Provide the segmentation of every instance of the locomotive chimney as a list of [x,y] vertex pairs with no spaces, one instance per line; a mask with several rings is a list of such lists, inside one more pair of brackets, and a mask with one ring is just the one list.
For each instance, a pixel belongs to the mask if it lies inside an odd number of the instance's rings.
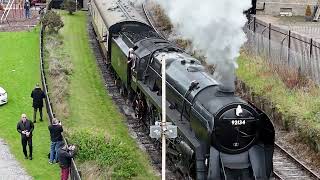
[[233,73],[229,73],[233,71],[234,73],[234,69],[233,69],[229,71],[229,69],[225,70],[222,70],[220,74],[221,75],[219,79],[220,79],[220,83],[218,92],[219,91],[225,93],[234,93],[235,91],[235,74]]
[[223,84],[222,84],[220,85],[219,86],[218,91],[224,93],[234,93],[235,91],[234,85],[233,87],[231,86],[227,86]]

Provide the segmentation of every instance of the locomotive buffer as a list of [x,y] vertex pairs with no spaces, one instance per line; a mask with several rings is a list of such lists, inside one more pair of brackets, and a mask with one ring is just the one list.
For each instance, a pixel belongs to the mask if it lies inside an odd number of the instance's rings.
[[168,138],[173,139],[177,137],[177,126],[173,126],[171,122],[166,122],[166,75],[165,58],[162,58],[162,122],[155,122],[155,125],[151,126],[150,127],[150,137],[153,138],[159,139],[161,136],[162,140],[162,180],[165,180],[166,160],[166,138]]

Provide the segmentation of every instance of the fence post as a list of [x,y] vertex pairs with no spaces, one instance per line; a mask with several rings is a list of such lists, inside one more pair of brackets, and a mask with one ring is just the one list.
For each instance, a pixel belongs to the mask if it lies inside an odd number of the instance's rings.
[[253,22],[253,32],[256,32],[256,17],[254,17]]
[[288,64],[290,64],[290,55],[291,41],[291,30],[289,30],[288,35],[289,36],[288,43]]
[[269,31],[268,29],[269,33],[268,35],[269,41],[269,48],[268,46],[269,50],[269,60],[271,57],[271,23],[269,23]]
[[312,49],[313,45],[313,39],[311,37],[310,42],[310,59],[312,55],[312,51],[313,47]]

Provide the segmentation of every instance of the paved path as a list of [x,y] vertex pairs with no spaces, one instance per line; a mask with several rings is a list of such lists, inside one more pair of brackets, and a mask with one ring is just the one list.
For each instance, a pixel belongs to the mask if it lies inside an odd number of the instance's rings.
[[0,180],[30,180],[32,179],[20,165],[16,160],[12,154],[10,152],[8,146],[4,141],[5,140],[0,139]]

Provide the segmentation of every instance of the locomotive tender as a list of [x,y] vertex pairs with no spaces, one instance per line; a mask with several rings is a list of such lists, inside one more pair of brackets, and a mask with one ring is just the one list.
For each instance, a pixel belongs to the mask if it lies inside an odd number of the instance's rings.
[[[171,122],[178,127],[178,138],[169,141],[167,155],[175,164],[177,169],[187,178],[201,179],[244,179],[269,179],[272,173],[273,162],[272,162],[275,134],[273,126],[267,115],[253,105],[236,96],[233,91],[226,89],[209,74],[205,72],[205,69],[198,60],[187,54],[175,45],[160,37],[148,24],[134,8],[131,4],[124,0],[92,0],[89,8],[92,19],[92,23],[103,52],[107,58],[106,62],[110,65],[122,89],[137,100],[136,110],[143,114],[136,120],[142,120],[148,127],[161,119],[161,60],[166,59],[167,97],[167,120]],[[128,63],[128,54],[130,48],[134,49],[135,65]]]

